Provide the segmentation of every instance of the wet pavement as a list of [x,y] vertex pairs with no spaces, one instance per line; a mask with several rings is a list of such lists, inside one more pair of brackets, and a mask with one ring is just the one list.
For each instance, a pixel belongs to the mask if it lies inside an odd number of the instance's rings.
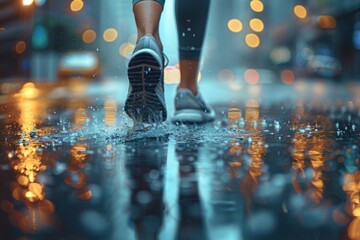
[[[198,126],[172,125],[169,121],[144,132],[131,132],[132,123],[122,111],[128,85],[124,81],[114,80],[95,83],[74,80],[62,85],[24,83],[14,84],[3,83],[0,98],[0,209],[1,239],[33,240],[64,239],[102,239],[106,240],[159,239],[207,239],[211,240],[266,239],[360,239],[360,161],[359,138],[360,116],[360,83],[353,82],[341,83],[300,79],[290,86],[280,83],[253,85],[219,82],[213,80],[201,85],[205,97],[216,110],[217,117],[214,123]],[[175,85],[167,85],[166,96],[171,116]]]

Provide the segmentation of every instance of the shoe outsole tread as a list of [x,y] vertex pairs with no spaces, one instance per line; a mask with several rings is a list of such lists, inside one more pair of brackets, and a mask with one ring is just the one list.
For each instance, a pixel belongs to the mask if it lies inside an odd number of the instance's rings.
[[162,67],[155,57],[148,53],[140,53],[132,58],[129,63],[128,74],[129,82],[131,86],[131,90],[125,103],[125,111],[133,120],[137,122],[152,123],[165,121],[167,116],[165,107],[162,101],[156,92],[157,85],[162,83]]

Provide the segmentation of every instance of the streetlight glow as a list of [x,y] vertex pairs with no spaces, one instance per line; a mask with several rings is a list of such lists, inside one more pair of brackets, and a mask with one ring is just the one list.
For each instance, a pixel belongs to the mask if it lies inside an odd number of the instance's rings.
[[264,24],[261,19],[256,18],[252,18],[254,19],[251,19],[249,24],[251,29],[256,32],[262,32],[264,29]]
[[307,11],[305,7],[301,5],[296,5],[294,8],[294,13],[297,17],[302,19],[306,18],[307,14]]
[[29,6],[33,4],[34,2],[34,0],[23,0],[22,2],[23,6]]
[[233,32],[239,32],[241,31],[243,27],[241,21],[238,19],[230,19],[228,22],[228,29]]
[[248,46],[252,48],[257,48],[260,44],[260,39],[256,34],[252,33],[246,35],[245,41]]
[[109,28],[105,30],[103,34],[103,39],[107,42],[112,42],[116,40],[118,36],[118,33],[116,29],[112,28]]
[[264,8],[263,2],[254,0],[250,2],[250,6],[253,11],[256,12],[262,12]]
[[81,11],[84,5],[84,4],[82,0],[73,0],[70,5],[70,7],[71,11],[76,12]]

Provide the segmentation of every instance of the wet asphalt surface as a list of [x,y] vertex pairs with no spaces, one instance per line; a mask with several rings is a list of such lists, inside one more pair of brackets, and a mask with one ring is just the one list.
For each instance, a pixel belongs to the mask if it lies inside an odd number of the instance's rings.
[[[132,123],[122,111],[126,93],[126,83],[118,87],[117,82],[98,83],[70,82],[64,85],[2,84],[3,95],[0,95],[0,239],[38,240],[59,239],[102,239],[106,240],[159,239],[207,239],[211,240],[268,239],[360,239],[360,156],[359,143],[360,113],[360,84],[355,82],[339,83],[328,81],[301,80],[289,86],[280,83],[255,86],[243,86],[226,83],[220,88],[213,84],[203,84],[202,89],[205,97],[216,110],[216,121],[208,125],[177,126],[167,122],[142,132],[131,132]],[[167,85],[169,112],[171,116],[171,100],[175,87]]]

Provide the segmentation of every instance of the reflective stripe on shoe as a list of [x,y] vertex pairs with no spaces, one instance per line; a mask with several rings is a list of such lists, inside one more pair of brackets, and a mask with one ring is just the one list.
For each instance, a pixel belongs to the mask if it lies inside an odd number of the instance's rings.
[[173,118],[172,116],[171,121],[174,123],[181,123],[185,124],[192,123],[207,123],[212,121],[215,119],[215,115],[214,111],[209,112],[205,112],[200,110],[188,109],[183,109],[185,110],[180,110],[175,112]]

